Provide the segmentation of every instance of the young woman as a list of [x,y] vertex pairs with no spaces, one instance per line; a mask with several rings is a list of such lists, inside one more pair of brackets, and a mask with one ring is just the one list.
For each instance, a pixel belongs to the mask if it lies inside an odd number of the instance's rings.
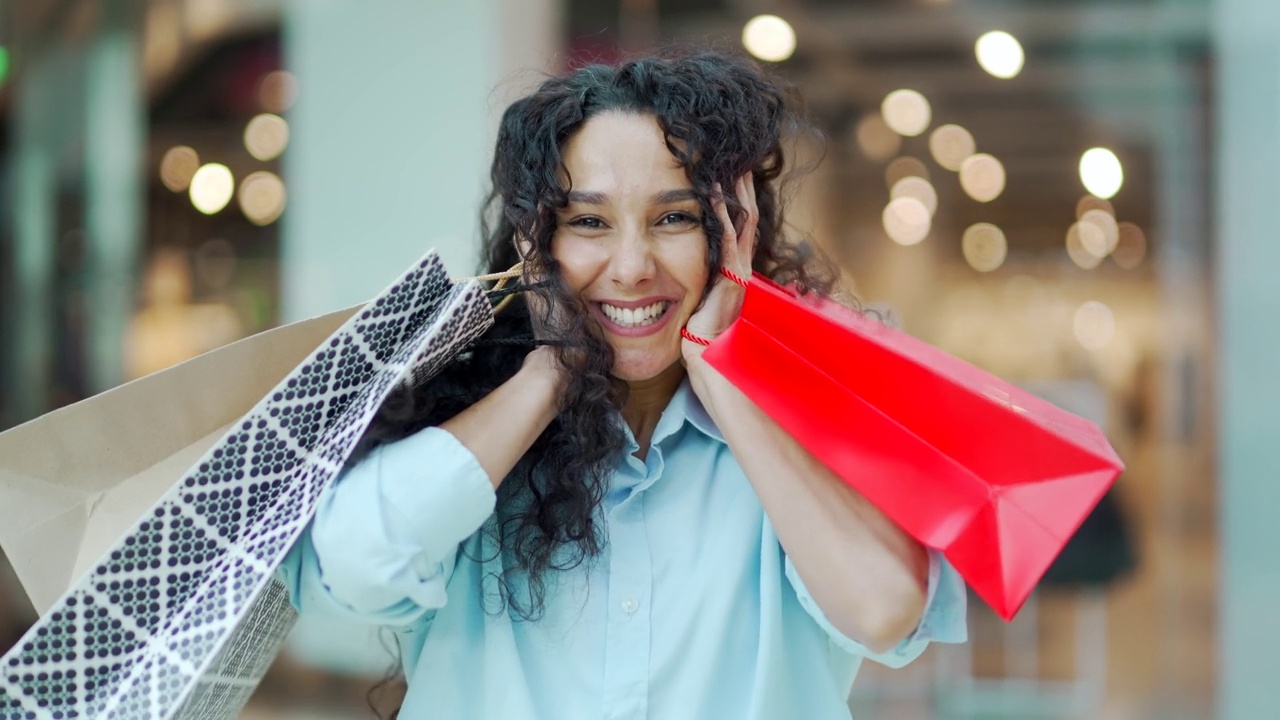
[[521,260],[534,293],[500,313],[488,340],[538,337],[537,347],[493,344],[470,352],[425,386],[387,402],[353,462],[322,500],[313,524],[284,570],[301,612],[316,604],[396,631],[408,688],[400,718],[482,718],[846,718],[849,688],[864,656],[897,667],[916,657],[930,641],[964,641],[964,585],[953,572],[813,458],[701,358],[704,344],[729,327],[740,311],[745,290],[727,277],[756,273],[818,293],[831,289],[803,245],[786,242],[777,186],[783,167],[783,135],[796,120],[790,98],[749,60],[706,54],[586,67],[552,79],[505,111],[492,171],[495,223],[485,237],[488,270],[505,270]]

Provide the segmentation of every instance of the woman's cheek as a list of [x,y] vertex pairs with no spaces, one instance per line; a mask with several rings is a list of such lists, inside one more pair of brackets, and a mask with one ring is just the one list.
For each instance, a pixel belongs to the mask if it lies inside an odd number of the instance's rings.
[[700,288],[705,287],[708,280],[707,263],[710,252],[709,244],[705,234],[700,231],[684,246],[687,254],[682,263],[685,267],[689,267],[696,276],[690,279],[694,286]]
[[591,279],[599,271],[593,271],[600,263],[600,244],[589,239],[569,233],[555,237],[552,246],[552,254],[560,264],[562,274],[569,287],[576,291],[581,291],[590,283]]

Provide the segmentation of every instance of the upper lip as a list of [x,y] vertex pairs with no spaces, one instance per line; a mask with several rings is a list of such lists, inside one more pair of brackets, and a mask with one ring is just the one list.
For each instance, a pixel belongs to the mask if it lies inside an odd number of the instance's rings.
[[628,309],[638,309],[650,306],[656,303],[663,302],[673,302],[672,298],[660,297],[652,297],[638,300],[615,300],[611,299],[605,300],[597,300],[596,302],[609,305],[614,307]]

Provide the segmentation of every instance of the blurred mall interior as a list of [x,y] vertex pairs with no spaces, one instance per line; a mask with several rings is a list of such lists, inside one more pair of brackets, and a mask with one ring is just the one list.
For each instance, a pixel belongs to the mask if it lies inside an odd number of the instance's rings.
[[[791,206],[793,232],[811,237],[838,261],[857,297],[912,334],[1100,423],[1128,466],[1015,621],[1006,625],[979,601],[970,602],[970,644],[935,648],[904,671],[865,666],[849,699],[856,718],[1275,718],[1280,688],[1266,669],[1280,640],[1279,525],[1280,418],[1274,357],[1280,349],[1280,247],[1274,231],[1280,163],[1280,4],[1273,0],[211,0],[6,0],[0,11],[0,430],[249,335],[366,300],[431,246],[457,277],[476,271],[477,221],[497,118],[507,102],[551,72],[664,47],[705,46],[749,52],[801,91],[818,134],[796,138],[797,156],[822,161],[797,184]],[[250,718],[371,718],[364,696],[391,660],[376,637],[303,619],[243,715]],[[34,618],[31,606],[0,555],[0,652],[15,644]]]

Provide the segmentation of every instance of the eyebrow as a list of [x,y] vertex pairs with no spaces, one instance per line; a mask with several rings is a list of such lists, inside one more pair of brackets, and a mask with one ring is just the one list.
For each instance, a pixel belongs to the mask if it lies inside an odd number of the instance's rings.
[[[695,200],[699,197],[692,188],[679,189],[662,191],[654,194],[650,199],[651,204],[669,204],[691,200]],[[574,191],[567,193],[567,199],[569,203],[576,203],[590,205],[605,205],[608,201],[608,195],[601,192]]]

